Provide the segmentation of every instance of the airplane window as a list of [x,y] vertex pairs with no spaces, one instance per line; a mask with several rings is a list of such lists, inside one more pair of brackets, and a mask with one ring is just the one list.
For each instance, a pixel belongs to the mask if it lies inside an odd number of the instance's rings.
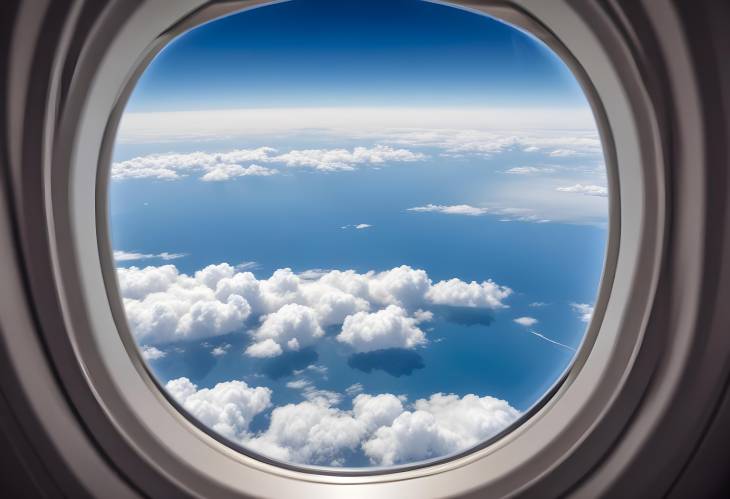
[[608,191],[603,151],[595,119],[578,81],[558,56],[533,36],[486,15],[416,0],[347,1],[292,0],[229,15],[185,32],[162,50],[142,74],[127,103],[116,138],[109,187],[110,228],[119,285],[129,329],[151,374],[180,410],[236,449],[286,465],[374,471],[432,462],[488,444],[525,419],[564,377],[582,345],[600,285],[608,236]]

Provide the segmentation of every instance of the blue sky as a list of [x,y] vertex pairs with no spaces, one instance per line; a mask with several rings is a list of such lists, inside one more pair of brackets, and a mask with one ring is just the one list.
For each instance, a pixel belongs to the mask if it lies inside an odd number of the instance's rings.
[[138,90],[129,103],[129,111],[153,111],[188,109],[227,109],[231,107],[381,105],[490,105],[509,106],[516,105],[585,106],[585,101],[574,78],[549,49],[500,22],[450,7],[411,0],[305,0],[296,0],[253,10],[243,15],[233,15],[198,28],[170,44],[140,80]]
[[602,272],[607,234],[607,186],[600,140],[584,96],[563,63],[532,37],[490,18],[443,6],[419,1],[341,2],[295,0],[233,15],[197,28],[174,41],[152,62],[132,94],[118,133],[110,186],[111,230],[129,325],[153,373],[184,408],[223,437],[268,456],[292,463],[342,467],[392,466],[433,459],[461,451],[500,432],[538,401],[569,365],[584,335]]

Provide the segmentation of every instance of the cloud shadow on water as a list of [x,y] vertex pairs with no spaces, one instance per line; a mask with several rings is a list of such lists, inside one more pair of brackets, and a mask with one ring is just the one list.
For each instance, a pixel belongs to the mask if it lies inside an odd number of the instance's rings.
[[342,324],[334,324],[336,325],[332,325],[326,326],[324,328],[325,336],[328,337],[334,337],[338,335],[341,331],[342,327]]
[[303,369],[317,361],[319,356],[312,346],[296,351],[287,351],[276,357],[264,360],[261,370],[268,377],[275,380],[292,374],[293,371]]
[[492,313],[484,309],[464,307],[439,307],[438,314],[448,321],[457,324],[465,326],[474,326],[478,325],[489,326],[493,323],[495,319]]
[[208,351],[194,344],[183,344],[183,346],[178,346],[181,350],[176,352],[174,351],[164,359],[171,358],[173,368],[182,369],[183,374],[179,375],[187,377],[192,381],[196,383],[206,377],[215,366],[217,361]]
[[424,368],[425,364],[421,355],[413,351],[399,348],[391,348],[367,352],[354,354],[349,357],[348,364],[351,368],[360,370],[366,373],[370,373],[374,370],[381,370],[395,377],[408,376],[412,374],[415,370]]

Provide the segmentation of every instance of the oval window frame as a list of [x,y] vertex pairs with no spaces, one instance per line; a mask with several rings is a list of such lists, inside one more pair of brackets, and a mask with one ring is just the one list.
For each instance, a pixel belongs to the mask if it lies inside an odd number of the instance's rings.
[[[659,152],[652,144],[652,129],[639,125],[634,110],[639,102],[629,102],[625,78],[619,78],[606,53],[599,51],[605,59],[592,65],[604,72],[598,80],[593,69],[583,67],[595,83],[596,102],[613,103],[604,114],[605,126],[601,126],[612,201],[607,263],[594,318],[581,351],[562,385],[531,418],[505,437],[483,449],[441,463],[380,475],[324,474],[292,470],[260,462],[235,452],[193,428],[153,386],[130,335],[108,333],[113,320],[114,267],[108,237],[98,221],[105,220],[106,203],[100,203],[98,197],[101,175],[87,167],[91,160],[102,169],[109,166],[109,139],[115,126],[108,120],[126,97],[120,89],[133,76],[122,68],[138,68],[151,58],[154,47],[167,42],[176,29],[186,29],[224,13],[234,4],[219,4],[188,14],[199,2],[192,1],[171,6],[142,4],[110,38],[87,95],[77,97],[78,115],[69,118],[67,158],[69,169],[56,168],[50,173],[54,221],[70,228],[68,241],[58,241],[55,250],[62,284],[67,290],[76,285],[82,296],[66,311],[70,335],[95,398],[122,434],[145,456],[166,455],[155,466],[170,469],[174,462],[193,472],[210,490],[261,493],[270,489],[248,489],[231,472],[185,460],[193,457],[185,446],[170,445],[182,434],[193,435],[208,449],[256,473],[260,482],[282,492],[293,483],[319,485],[336,483],[393,485],[406,495],[407,485],[428,478],[428,490],[437,495],[444,491],[444,475],[462,488],[447,493],[459,494],[469,490],[506,490],[519,464],[541,462],[545,466],[545,449],[558,438],[541,430],[548,426],[563,428],[562,439],[578,436],[578,426],[565,423],[591,420],[601,403],[610,400],[640,343],[645,314],[635,312],[651,301],[656,283],[664,230],[663,172],[657,167]],[[578,13],[564,1],[547,8],[532,0],[515,2],[450,2],[482,11],[523,27],[540,37],[568,63],[566,53],[584,62],[591,48],[602,47]],[[487,476],[476,465],[501,452]],[[558,34],[565,40],[590,39],[595,46],[561,45]],[[529,430],[531,451],[516,446]],[[151,444],[166,444],[152,450],[140,435],[146,432]],[[169,30],[164,20],[186,18]],[[624,146],[614,156],[613,139]],[[598,390],[594,383],[600,376],[602,389]],[[242,2],[248,7],[266,2]],[[645,111],[651,114],[651,106],[644,102]],[[268,483],[272,476],[284,481]],[[120,60],[132,61],[130,65],[120,65]],[[615,266],[607,265],[614,254]],[[89,185],[96,195],[89,197]]]

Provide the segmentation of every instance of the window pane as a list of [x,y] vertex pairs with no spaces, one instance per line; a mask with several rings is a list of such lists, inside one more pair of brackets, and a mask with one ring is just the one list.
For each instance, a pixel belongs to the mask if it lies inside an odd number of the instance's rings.
[[205,24],[178,37],[151,62],[131,95],[117,136],[109,186],[112,242],[128,325],[154,377],[188,414],[233,445],[287,464],[358,468],[408,465],[464,452],[501,434],[543,398],[570,366],[590,321],[603,266],[608,224],[606,171],[596,124],[580,85],[562,61],[537,39],[500,21],[451,7],[413,0],[349,1],[294,0],[239,13]]

